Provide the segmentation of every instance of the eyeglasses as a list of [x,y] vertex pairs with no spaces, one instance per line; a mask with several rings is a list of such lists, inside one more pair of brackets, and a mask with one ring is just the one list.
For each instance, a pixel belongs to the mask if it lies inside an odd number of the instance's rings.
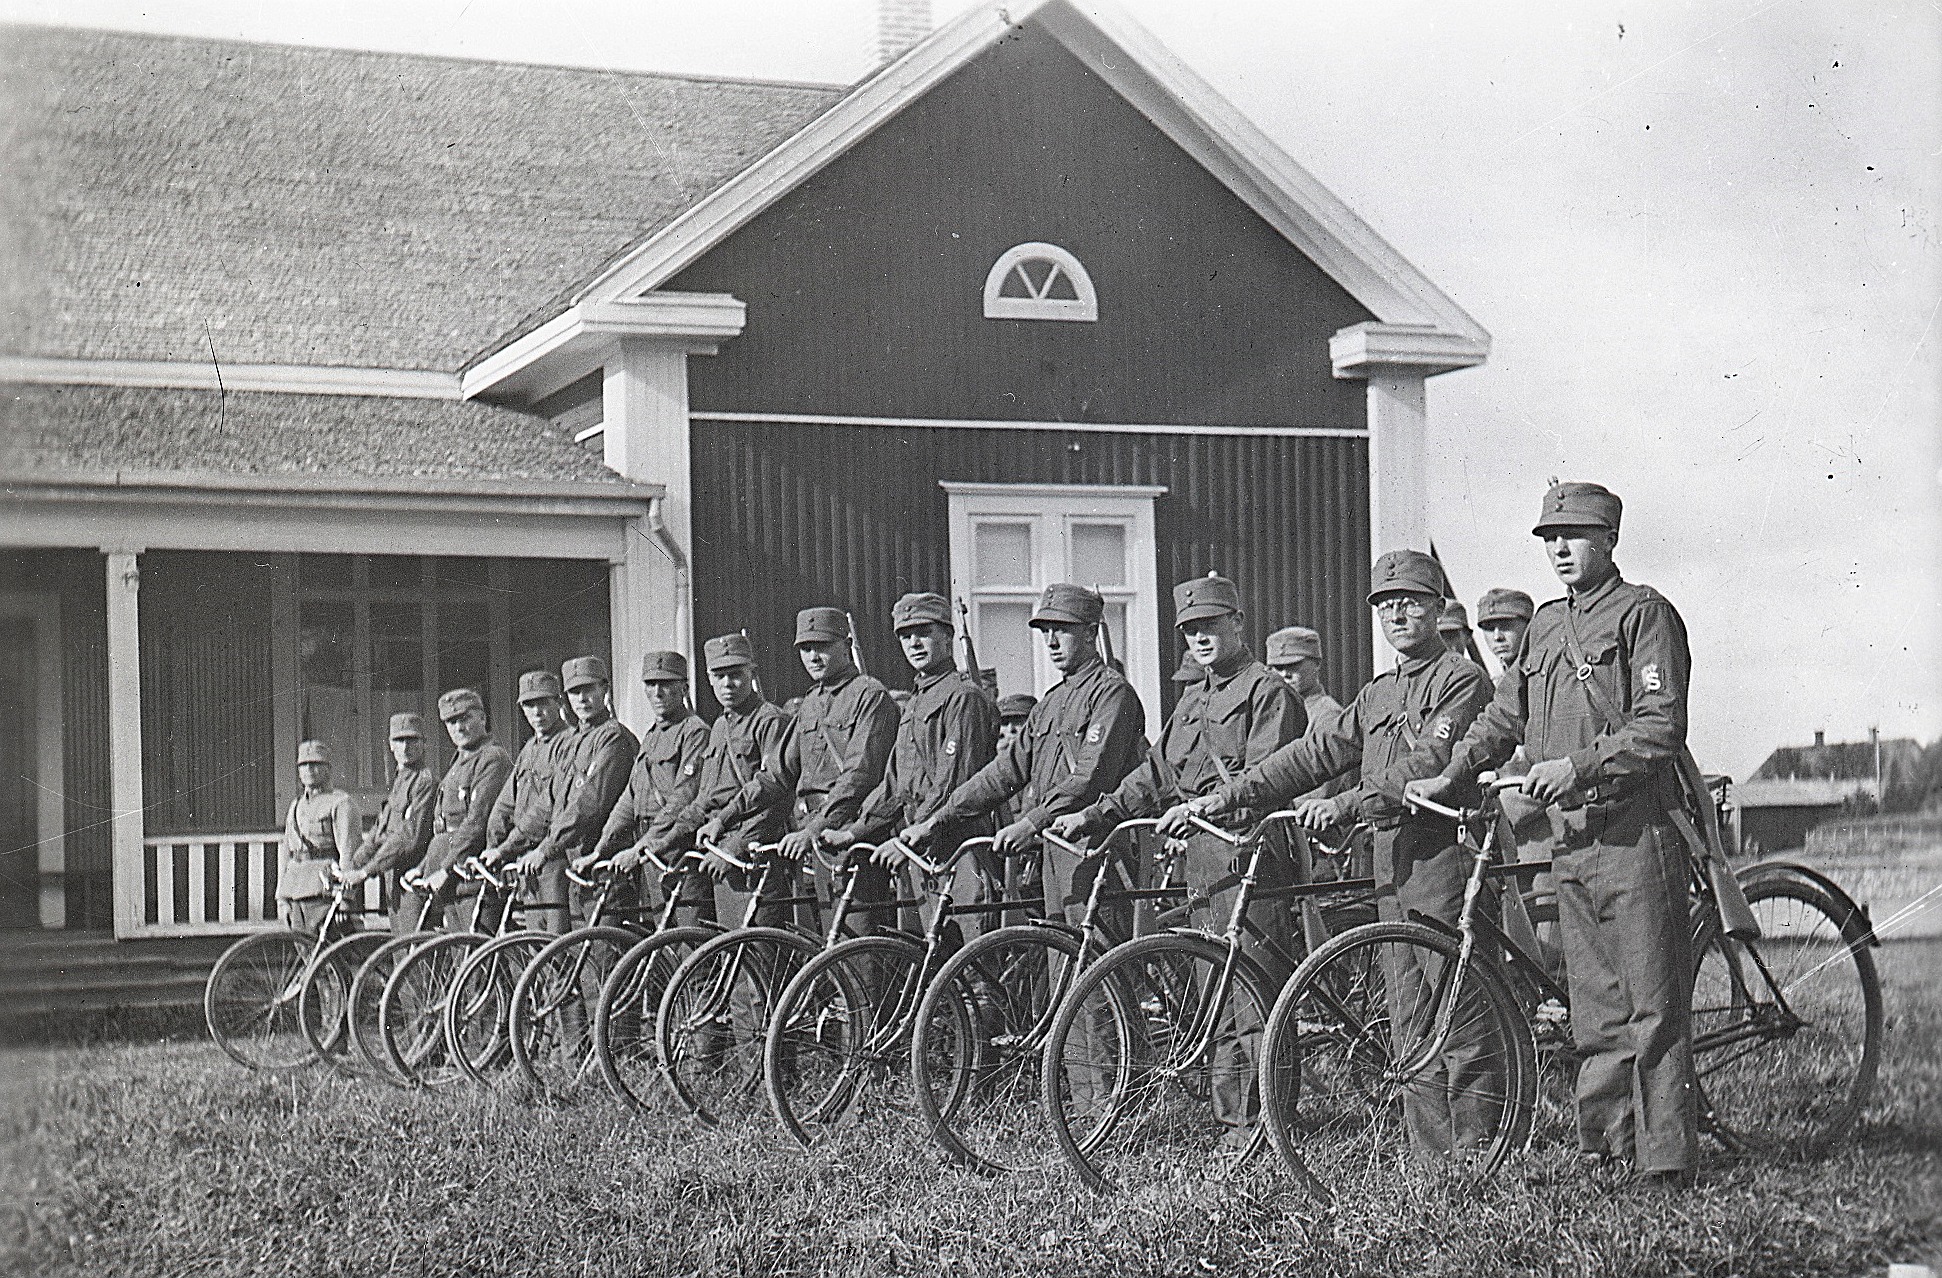
[[1377,600],[1371,605],[1377,613],[1393,615],[1399,611],[1411,616],[1419,617],[1425,615],[1438,605],[1428,599],[1407,595],[1390,595]]

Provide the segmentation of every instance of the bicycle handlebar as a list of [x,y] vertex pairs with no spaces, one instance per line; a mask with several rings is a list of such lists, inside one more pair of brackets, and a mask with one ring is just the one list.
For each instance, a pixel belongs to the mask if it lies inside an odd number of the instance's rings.
[[[1409,806],[1459,822],[1466,820],[1467,815],[1473,814],[1480,809],[1464,810],[1447,806],[1432,800],[1405,793],[1405,801]],[[1479,775],[1477,779],[1479,786],[1488,793],[1494,795],[1508,789],[1521,787],[1523,777],[1501,777],[1489,771]]]

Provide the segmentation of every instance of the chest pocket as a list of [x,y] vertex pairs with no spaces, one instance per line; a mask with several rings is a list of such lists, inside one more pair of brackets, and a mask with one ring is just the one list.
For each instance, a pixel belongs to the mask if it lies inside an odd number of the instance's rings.
[[1624,655],[1615,636],[1589,637],[1583,645],[1584,670],[1574,666],[1568,651],[1558,652],[1550,674],[1554,689],[1552,703],[1560,720],[1575,719],[1583,722],[1582,740],[1587,743],[1599,733],[1618,727],[1605,707],[1609,707],[1623,714],[1627,712],[1630,690]]
[[1217,704],[1210,701],[1203,711],[1201,724],[1203,747],[1207,752],[1210,762],[1224,783],[1245,769],[1247,740],[1251,725],[1248,701],[1243,697],[1236,697],[1228,704]]

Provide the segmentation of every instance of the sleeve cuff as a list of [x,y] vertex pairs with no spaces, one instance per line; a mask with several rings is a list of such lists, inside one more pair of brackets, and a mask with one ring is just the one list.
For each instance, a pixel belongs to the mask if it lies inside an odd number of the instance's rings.
[[1594,747],[1587,747],[1565,756],[1572,765],[1576,784],[1581,788],[1588,786],[1596,782],[1600,772],[1600,762],[1598,753]]

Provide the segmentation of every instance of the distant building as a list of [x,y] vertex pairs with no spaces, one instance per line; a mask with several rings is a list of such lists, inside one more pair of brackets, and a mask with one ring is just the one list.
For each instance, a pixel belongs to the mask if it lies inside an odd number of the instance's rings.
[[1923,781],[1924,748],[1913,739],[1871,740],[1828,744],[1824,732],[1816,732],[1813,745],[1776,748],[1750,779],[1734,787],[1743,842],[1755,842],[1767,852],[1802,847],[1807,831],[1824,821],[1854,811],[1898,810],[1904,794],[1919,802]]

